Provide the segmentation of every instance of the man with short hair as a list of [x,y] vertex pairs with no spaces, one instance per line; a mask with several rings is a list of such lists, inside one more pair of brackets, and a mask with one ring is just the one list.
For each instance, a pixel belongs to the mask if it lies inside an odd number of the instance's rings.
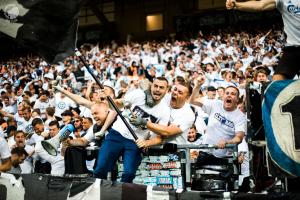
[[16,174],[21,174],[21,169],[20,164],[22,164],[28,155],[24,148],[20,147],[16,147],[11,150],[11,159],[10,157],[11,163],[11,168],[6,172]]
[[41,141],[48,137],[48,132],[46,131],[45,130],[44,124],[42,120],[43,119],[38,118],[34,118],[32,121],[32,125],[34,132],[32,136],[29,136],[27,143],[31,145],[35,144],[39,141]]
[[[33,156],[35,160],[39,160],[43,163],[45,163],[45,161],[49,162],[51,165],[51,175],[63,175],[65,171],[64,161],[64,157],[59,153],[55,156],[49,155],[48,153],[43,147],[41,143],[41,141],[39,141],[38,143],[37,141],[35,148],[35,152]],[[59,125],[57,121],[53,121],[49,123],[49,134],[51,137],[52,138],[56,136],[59,132]],[[60,151],[60,148],[56,150]]]
[[[108,134],[107,134],[99,152],[97,163],[94,173],[95,177],[106,179],[107,177],[107,173],[111,171],[117,160],[121,154],[123,158],[124,172],[122,175],[121,181],[130,183],[134,179],[136,171],[141,161],[141,151],[137,145],[139,142],[143,142],[143,147],[147,147],[159,144],[163,141],[160,136],[155,136],[149,139],[152,133],[147,130],[143,124],[138,124],[138,122],[133,122],[132,118],[128,121],[132,124],[131,126],[139,139],[136,142],[128,129],[119,116],[114,123]],[[168,123],[170,114],[168,107],[162,99],[165,95],[168,89],[168,81],[162,77],[157,77],[153,82],[149,91],[145,92],[140,89],[133,90],[126,94],[123,100],[118,102],[123,106],[126,105],[126,109],[132,110],[132,115],[140,120],[137,121],[149,120],[149,122],[165,125]],[[92,108],[92,113],[97,124],[101,123],[101,120],[98,115],[99,110]],[[113,118],[111,122],[113,122]]]
[[216,91],[217,89],[213,86],[208,86],[207,89],[207,98],[212,100],[216,98]]
[[33,155],[34,151],[34,147],[30,145],[26,144],[25,133],[22,131],[18,131],[14,134],[14,138],[15,144],[10,148],[12,149],[16,147],[19,147],[24,148],[28,155],[26,159],[25,158],[24,163],[20,164],[21,169],[21,173],[24,174],[32,173],[33,171],[33,161],[31,155]]
[[42,91],[39,98],[35,103],[33,107],[34,109],[39,108],[41,112],[41,116],[44,120],[46,117],[46,108],[49,107],[54,107],[53,102],[52,103],[49,99],[49,95],[50,95],[48,91]]
[[[222,158],[228,156],[230,152],[228,150],[224,149],[226,144],[237,144],[241,143],[243,139],[246,132],[246,118],[244,114],[238,109],[239,95],[239,89],[233,86],[229,86],[225,89],[225,93],[222,101],[217,100],[209,101],[201,99],[198,102],[196,99],[196,95],[199,89],[204,82],[204,77],[201,77],[195,81],[195,85],[191,99],[191,103],[201,106],[205,112],[209,115],[209,118],[206,133],[203,137],[203,144],[217,145],[219,149],[213,151],[213,155],[209,155],[209,160],[217,160],[214,158]],[[201,152],[199,156],[202,156]],[[203,155],[206,156],[206,154]]]
[[62,120],[63,124],[62,127],[68,125],[70,123],[71,123],[73,117],[73,113],[69,110],[65,110],[61,115],[62,116]]
[[8,113],[13,114],[15,111],[14,107],[12,106],[10,100],[8,96],[4,96],[2,99],[3,105],[3,110]]
[[84,117],[82,120],[82,128],[84,132],[83,136],[87,134],[89,128],[93,126],[93,122],[92,118],[88,117]]
[[[166,124],[159,124],[155,123],[150,120],[140,120],[140,118],[135,118],[137,119],[132,118],[131,123],[137,126],[144,126],[157,135],[164,138],[165,142],[175,144],[188,144],[187,140],[187,136],[189,129],[195,121],[195,115],[191,107],[187,102],[188,98],[190,97],[189,84],[185,82],[181,83],[177,83],[172,89],[171,98],[168,105],[166,106],[170,108],[170,121]],[[139,147],[147,147],[146,142],[140,139],[136,141]]]

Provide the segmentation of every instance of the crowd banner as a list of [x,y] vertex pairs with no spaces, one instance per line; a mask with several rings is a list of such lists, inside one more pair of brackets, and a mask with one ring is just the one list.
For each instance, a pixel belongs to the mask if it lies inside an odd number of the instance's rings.
[[56,63],[64,60],[68,56],[73,55],[76,47],[78,20],[80,9],[85,0],[63,0],[65,1],[57,0],[32,0],[28,1],[12,0],[0,0],[0,31],[9,36],[16,39],[17,42],[31,49],[36,52],[41,56],[49,63]]
[[300,80],[284,80],[282,81],[275,81],[270,84],[265,91],[264,98],[262,105],[263,121],[265,129],[269,164],[269,170],[272,175],[278,177],[300,176],[300,89]]
[[299,199],[299,194],[281,193],[259,194],[252,194],[208,191],[204,192],[200,191],[187,191],[179,189],[175,190],[171,190],[155,186],[149,186],[136,184],[115,182],[87,177],[82,175],[60,177],[41,174],[31,174],[17,175],[5,173],[0,173],[0,200],[83,200],[154,200],[200,200],[205,199],[224,200],[228,200],[232,199],[236,200],[255,199],[295,199]]

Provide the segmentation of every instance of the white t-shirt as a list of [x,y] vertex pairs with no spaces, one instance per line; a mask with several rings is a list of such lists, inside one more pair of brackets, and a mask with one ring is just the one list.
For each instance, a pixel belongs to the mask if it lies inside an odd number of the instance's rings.
[[60,117],[61,117],[61,114],[66,110],[70,109],[70,107],[76,107],[75,103],[70,99],[67,97],[61,98],[61,94],[60,93],[56,93],[55,96],[55,116]]
[[30,133],[34,133],[34,128],[33,130],[32,122],[33,118],[30,118],[27,122],[24,118],[22,125],[23,126],[19,126],[18,124],[17,130],[21,130],[25,133],[29,134]]
[[34,159],[37,160],[45,160],[51,164],[51,175],[63,175],[65,171],[64,160],[64,156],[63,158],[59,152],[57,155],[58,156],[53,156],[47,153],[44,149],[41,144],[41,142],[38,142],[35,147]]
[[2,164],[2,160],[9,158],[11,155],[9,147],[5,139],[0,137],[0,164]]
[[[223,103],[222,101],[216,100],[210,101],[204,100],[203,105],[203,110],[208,112],[209,118],[206,133],[203,137],[203,144],[207,144],[216,145],[221,139],[226,141],[230,140],[235,137],[236,132],[242,132],[246,133],[246,117],[241,111],[237,109],[233,111],[228,111],[224,110]],[[213,153],[216,157],[222,157],[229,156],[231,152],[227,149],[222,149],[218,150],[214,150]]]
[[54,106],[53,105],[49,99],[45,102],[41,102],[39,99],[37,100],[36,101],[33,108],[35,108],[33,109],[39,108],[41,112],[41,116],[42,115],[46,112],[46,108],[50,107]]
[[11,105],[7,106],[3,105],[3,111],[8,112],[6,113],[14,114],[15,110],[13,106]]
[[86,135],[83,136],[83,139],[84,137],[87,141],[91,142],[95,139],[93,131],[93,126],[92,126],[86,131]]
[[300,29],[299,22],[300,24],[299,4],[299,0],[275,0],[276,4],[276,7],[282,15],[282,17],[284,25],[284,32],[286,33],[287,37],[287,46],[299,46],[300,44],[300,36],[299,38]]
[[239,175],[239,185],[241,185],[244,178],[249,176],[250,175],[249,164],[249,150],[248,145],[245,139],[245,137],[242,142],[238,146],[238,151],[239,153],[242,152],[244,153],[244,160],[242,164],[241,165],[241,175]]
[[[131,109],[135,115],[140,116],[149,120],[154,123],[157,123],[163,125],[167,125],[169,120],[170,114],[170,110],[169,106],[164,102],[166,101],[161,100],[158,104],[151,108],[146,105],[145,104],[145,95],[144,91],[140,89],[136,89],[126,94],[124,98],[125,102],[129,102],[131,105]],[[131,134],[123,122],[120,117],[118,117],[112,128],[117,131],[124,137],[128,139],[134,140],[133,136]],[[148,139],[151,134],[151,132],[147,129],[138,128],[132,125],[131,126],[131,127],[138,137],[144,139]],[[128,122],[130,124],[129,120],[126,119]]]
[[[24,161],[21,165],[20,163],[21,173],[24,174],[28,174],[33,173],[33,160],[31,156],[28,156]],[[25,145],[25,148],[24,148],[26,152],[30,155],[32,155],[34,151],[34,147],[30,145]]]
[[14,116],[14,120],[16,121],[17,125],[17,130],[24,130],[25,126],[24,128],[25,119],[22,117],[20,117],[20,116],[17,112]]
[[80,105],[79,107],[80,111],[80,116],[83,117],[89,117],[93,119],[93,117],[90,109],[84,106]]
[[35,133],[26,141],[26,144],[30,145],[34,145],[39,142],[44,140],[44,137]]
[[169,123],[177,125],[182,131],[182,133],[181,133],[165,139],[167,140],[164,140],[169,143],[179,144],[189,144],[188,140],[187,139],[188,132],[195,120],[195,115],[193,111],[188,103],[185,103],[183,107],[178,109],[175,109],[171,108],[171,114]]

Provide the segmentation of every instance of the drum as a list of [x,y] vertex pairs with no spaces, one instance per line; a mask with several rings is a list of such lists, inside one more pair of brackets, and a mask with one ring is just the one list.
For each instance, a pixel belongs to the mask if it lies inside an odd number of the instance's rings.
[[193,179],[192,182],[192,190],[205,191],[224,191],[222,192],[228,191],[228,184],[226,180],[217,179],[211,178],[202,178],[198,179]]
[[227,165],[203,165],[200,169],[196,170],[192,180],[192,190],[207,191],[227,191],[236,190],[239,188],[235,187],[236,183],[237,184],[238,171],[236,171],[234,166],[233,169],[230,163]]

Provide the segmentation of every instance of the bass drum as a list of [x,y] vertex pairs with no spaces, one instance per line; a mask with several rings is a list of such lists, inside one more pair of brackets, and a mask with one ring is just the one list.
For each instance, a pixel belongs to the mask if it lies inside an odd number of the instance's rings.
[[238,174],[236,170],[234,169],[231,173],[230,167],[226,165],[205,165],[200,167],[202,168],[197,170],[196,170],[192,180],[191,188],[192,190],[205,191],[224,191],[222,192],[229,191],[238,190]]
[[191,189],[193,190],[202,191],[221,191],[223,192],[228,191],[228,184],[226,180],[217,179],[213,178],[203,177],[204,178],[194,179],[192,181],[192,185]]

